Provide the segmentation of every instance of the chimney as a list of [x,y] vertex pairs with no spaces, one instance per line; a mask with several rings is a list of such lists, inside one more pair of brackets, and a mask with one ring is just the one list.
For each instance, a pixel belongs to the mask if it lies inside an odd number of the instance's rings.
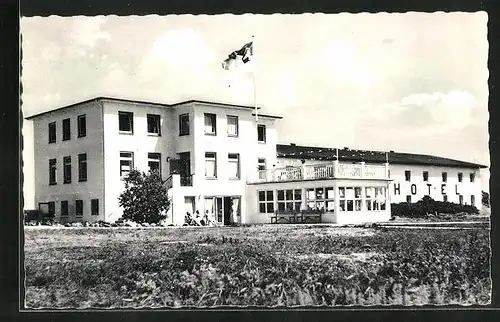
[[395,151],[394,150],[390,150],[390,153],[394,153]]
[[347,147],[342,148],[345,150],[349,150],[349,148]]
[[294,143],[290,143],[290,146],[296,146],[296,144]]

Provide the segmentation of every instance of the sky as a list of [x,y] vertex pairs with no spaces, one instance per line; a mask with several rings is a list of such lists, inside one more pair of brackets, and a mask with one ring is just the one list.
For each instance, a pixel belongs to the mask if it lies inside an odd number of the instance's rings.
[[[278,143],[362,149],[430,154],[489,165],[488,130],[488,70],[487,13],[413,13],[258,15],[204,15],[61,17],[59,16],[21,18],[22,56],[23,113],[27,116],[98,96],[104,96],[167,103],[196,99],[262,107],[262,112],[284,116],[278,126]],[[251,69],[240,68],[235,73],[222,69],[221,63],[232,52],[253,39],[254,57]],[[25,139],[25,195],[31,200],[33,185],[32,124],[28,120],[22,125]],[[488,191],[489,171],[482,171],[483,189]]]

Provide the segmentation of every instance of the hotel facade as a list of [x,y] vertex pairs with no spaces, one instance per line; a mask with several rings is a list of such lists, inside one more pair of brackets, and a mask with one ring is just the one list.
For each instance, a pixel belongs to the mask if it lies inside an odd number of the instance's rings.
[[427,194],[436,200],[467,204],[481,208],[481,185],[480,170],[482,165],[426,155],[391,152],[364,151],[345,148],[337,149],[278,144],[276,124],[283,118],[259,113],[257,123],[253,107],[193,100],[174,104],[164,104],[100,97],[28,117],[33,122],[34,136],[35,189],[35,205],[45,211],[53,212],[60,222],[89,221],[115,221],[121,217],[123,211],[118,204],[118,197],[124,188],[123,178],[133,168],[145,171],[154,170],[160,172],[169,189],[170,208],[166,220],[173,225],[183,225],[186,212],[210,212],[220,224],[241,223],[270,223],[277,213],[318,211],[322,213],[321,221],[332,223],[357,223],[385,221],[390,219],[390,203],[417,201]]

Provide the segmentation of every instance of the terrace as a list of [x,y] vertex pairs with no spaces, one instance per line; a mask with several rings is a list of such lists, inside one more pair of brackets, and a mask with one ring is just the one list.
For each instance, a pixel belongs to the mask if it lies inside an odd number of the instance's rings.
[[337,161],[318,164],[304,164],[300,166],[288,166],[284,168],[276,168],[257,171],[256,175],[248,177],[248,183],[267,183],[293,181],[315,180],[328,179],[368,179],[389,180],[389,166],[387,163],[383,165],[377,165],[361,163],[347,164],[342,164]]

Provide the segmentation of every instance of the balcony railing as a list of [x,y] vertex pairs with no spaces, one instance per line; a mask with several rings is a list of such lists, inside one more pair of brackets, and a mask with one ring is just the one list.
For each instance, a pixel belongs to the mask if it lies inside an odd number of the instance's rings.
[[388,179],[388,165],[367,165],[362,163],[358,164],[342,164],[335,162],[329,163],[297,166],[291,167],[270,169],[264,170],[259,170],[256,176],[248,178],[250,183],[271,182],[309,180],[341,178],[370,179]]

